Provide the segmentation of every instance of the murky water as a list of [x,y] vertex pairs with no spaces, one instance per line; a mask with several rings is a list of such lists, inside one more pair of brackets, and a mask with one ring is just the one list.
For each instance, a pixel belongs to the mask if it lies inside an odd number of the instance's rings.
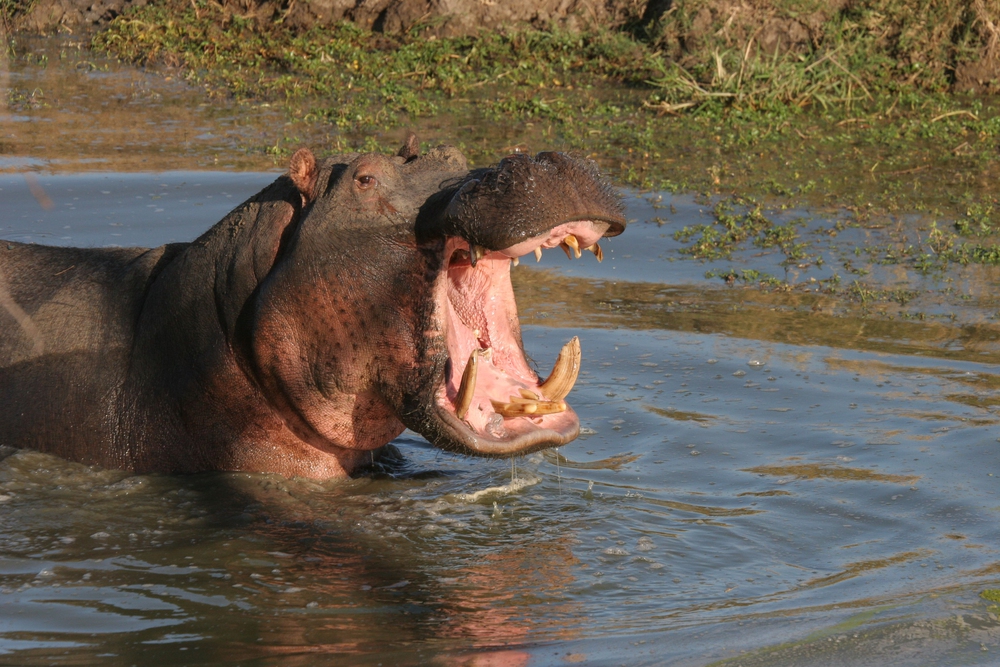
[[[32,452],[0,448],[0,664],[485,665],[627,664],[740,665],[995,664],[1000,650],[1000,623],[979,591],[1000,585],[1000,415],[1000,359],[987,274],[975,276],[978,292],[959,317],[884,320],[826,306],[818,293],[771,294],[719,287],[703,277],[706,265],[677,258],[675,242],[649,197],[628,194],[630,229],[607,244],[604,264],[547,251],[541,264],[521,263],[515,277],[528,353],[547,364],[571,335],[581,335],[585,370],[569,399],[581,416],[584,434],[565,448],[506,462],[443,454],[408,432],[393,443],[398,453],[354,481],[325,483],[259,475],[138,476],[89,468]],[[217,154],[237,165],[243,158],[233,146],[198,147],[161,163],[136,146],[146,171],[99,163],[88,173],[75,152],[59,164],[18,140],[0,156],[6,165],[39,165],[44,173],[0,175],[0,238],[66,245],[150,245],[193,238],[275,174],[201,171]],[[670,226],[701,223],[708,214],[692,197],[665,195],[655,206],[673,205]],[[93,95],[136,74],[86,71],[81,83]],[[160,107],[136,106],[124,128],[156,127]],[[15,77],[64,76],[52,65],[18,70]],[[2,126],[47,122],[29,108]],[[769,262],[761,256],[739,259],[745,266]]]

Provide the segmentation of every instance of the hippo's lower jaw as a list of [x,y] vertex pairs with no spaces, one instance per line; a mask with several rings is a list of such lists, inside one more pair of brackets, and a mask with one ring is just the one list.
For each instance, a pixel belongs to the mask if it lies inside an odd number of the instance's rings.
[[564,347],[549,378],[543,382],[529,366],[524,355],[509,269],[520,257],[533,253],[540,258],[542,249],[562,246],[568,255],[579,257],[581,248],[593,251],[600,261],[602,254],[597,242],[608,228],[608,223],[580,220],[558,225],[549,232],[494,252],[471,245],[459,237],[449,237],[445,245],[445,270],[436,290],[440,324],[447,344],[448,360],[435,395],[435,411],[440,423],[438,446],[484,456],[506,456],[566,444],[578,436],[580,425],[577,415],[563,400],[576,382],[581,357],[579,340],[575,337]]

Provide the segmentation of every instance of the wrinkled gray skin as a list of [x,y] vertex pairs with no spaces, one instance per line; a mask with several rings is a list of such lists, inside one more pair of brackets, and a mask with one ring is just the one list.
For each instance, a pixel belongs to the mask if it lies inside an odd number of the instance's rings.
[[[149,249],[81,249],[2,243],[0,251],[0,444],[40,450],[85,463],[144,472],[191,472],[209,470],[271,471],[290,476],[327,477],[348,475],[407,426],[445,449],[500,456],[561,444],[576,435],[574,428],[480,446],[475,434],[441,418],[441,386],[451,361],[439,303],[447,276],[446,239],[452,236],[496,251],[574,219],[598,220],[608,236],[624,229],[621,204],[592,166],[557,154],[509,157],[495,168],[470,172],[462,154],[447,146],[419,156],[413,136],[396,156],[346,154],[317,162],[305,148],[292,158],[290,172],[244,203],[194,242]],[[519,346],[516,320],[509,325]]]

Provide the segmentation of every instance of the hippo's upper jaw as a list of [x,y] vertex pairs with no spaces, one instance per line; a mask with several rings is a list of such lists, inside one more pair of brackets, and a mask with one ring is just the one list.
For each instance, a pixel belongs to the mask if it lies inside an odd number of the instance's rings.
[[591,164],[556,153],[542,153],[535,157],[517,155],[506,158],[495,168],[471,173],[432,222],[418,221],[418,235],[425,236],[437,230],[445,235],[443,269],[434,288],[437,333],[446,340],[447,361],[438,376],[434,398],[434,424],[422,423],[420,431],[439,446],[486,456],[504,456],[566,444],[579,434],[579,418],[564,400],[576,381],[582,360],[579,340],[575,337],[561,350],[551,373],[544,381],[530,368],[524,354],[509,270],[526,254],[540,258],[543,249],[559,247],[577,258],[588,249],[601,261],[600,238],[620,234],[625,225],[620,200]]

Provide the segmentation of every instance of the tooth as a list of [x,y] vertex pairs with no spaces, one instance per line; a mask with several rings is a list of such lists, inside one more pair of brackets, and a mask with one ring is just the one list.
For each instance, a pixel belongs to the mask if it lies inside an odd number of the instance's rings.
[[564,401],[540,401],[524,403],[518,402],[505,403],[500,401],[491,400],[492,405],[495,412],[506,418],[512,418],[528,416],[539,416],[564,412],[568,407]]
[[542,257],[542,251],[541,247],[537,247],[534,251],[534,254],[536,258],[536,262],[540,262]]
[[558,401],[564,398],[570,392],[578,378],[581,360],[581,350],[578,337],[574,337],[561,349],[551,374],[539,387],[543,395],[553,401]]
[[524,398],[534,400],[540,400],[541,397],[536,393],[532,391],[525,388],[520,388],[519,391],[520,395]]
[[472,402],[476,383],[478,362],[478,350],[473,350],[470,356],[462,377],[458,392],[455,400],[456,416],[463,420]]
[[514,257],[512,258],[511,259],[511,265],[515,267],[519,265],[519,259],[518,257]]
[[[566,236],[563,240],[563,244],[569,248],[572,248],[574,257],[579,259],[581,256],[581,252],[578,240],[574,235],[571,234]],[[568,249],[567,252],[568,255]]]
[[560,412],[564,412],[569,408],[565,401],[559,400],[557,401],[541,401],[537,403],[537,408],[534,414],[539,415],[555,414]]
[[537,410],[538,403],[507,403],[500,401],[496,401],[491,399],[491,403],[495,411],[505,417],[510,418],[535,414]]
[[585,249],[593,252],[596,257],[598,262],[603,262],[603,252],[598,243],[596,243],[591,246]]
[[469,250],[470,258],[470,262],[471,266],[475,267],[477,263],[485,254],[485,249],[482,247],[474,244],[470,244]]

